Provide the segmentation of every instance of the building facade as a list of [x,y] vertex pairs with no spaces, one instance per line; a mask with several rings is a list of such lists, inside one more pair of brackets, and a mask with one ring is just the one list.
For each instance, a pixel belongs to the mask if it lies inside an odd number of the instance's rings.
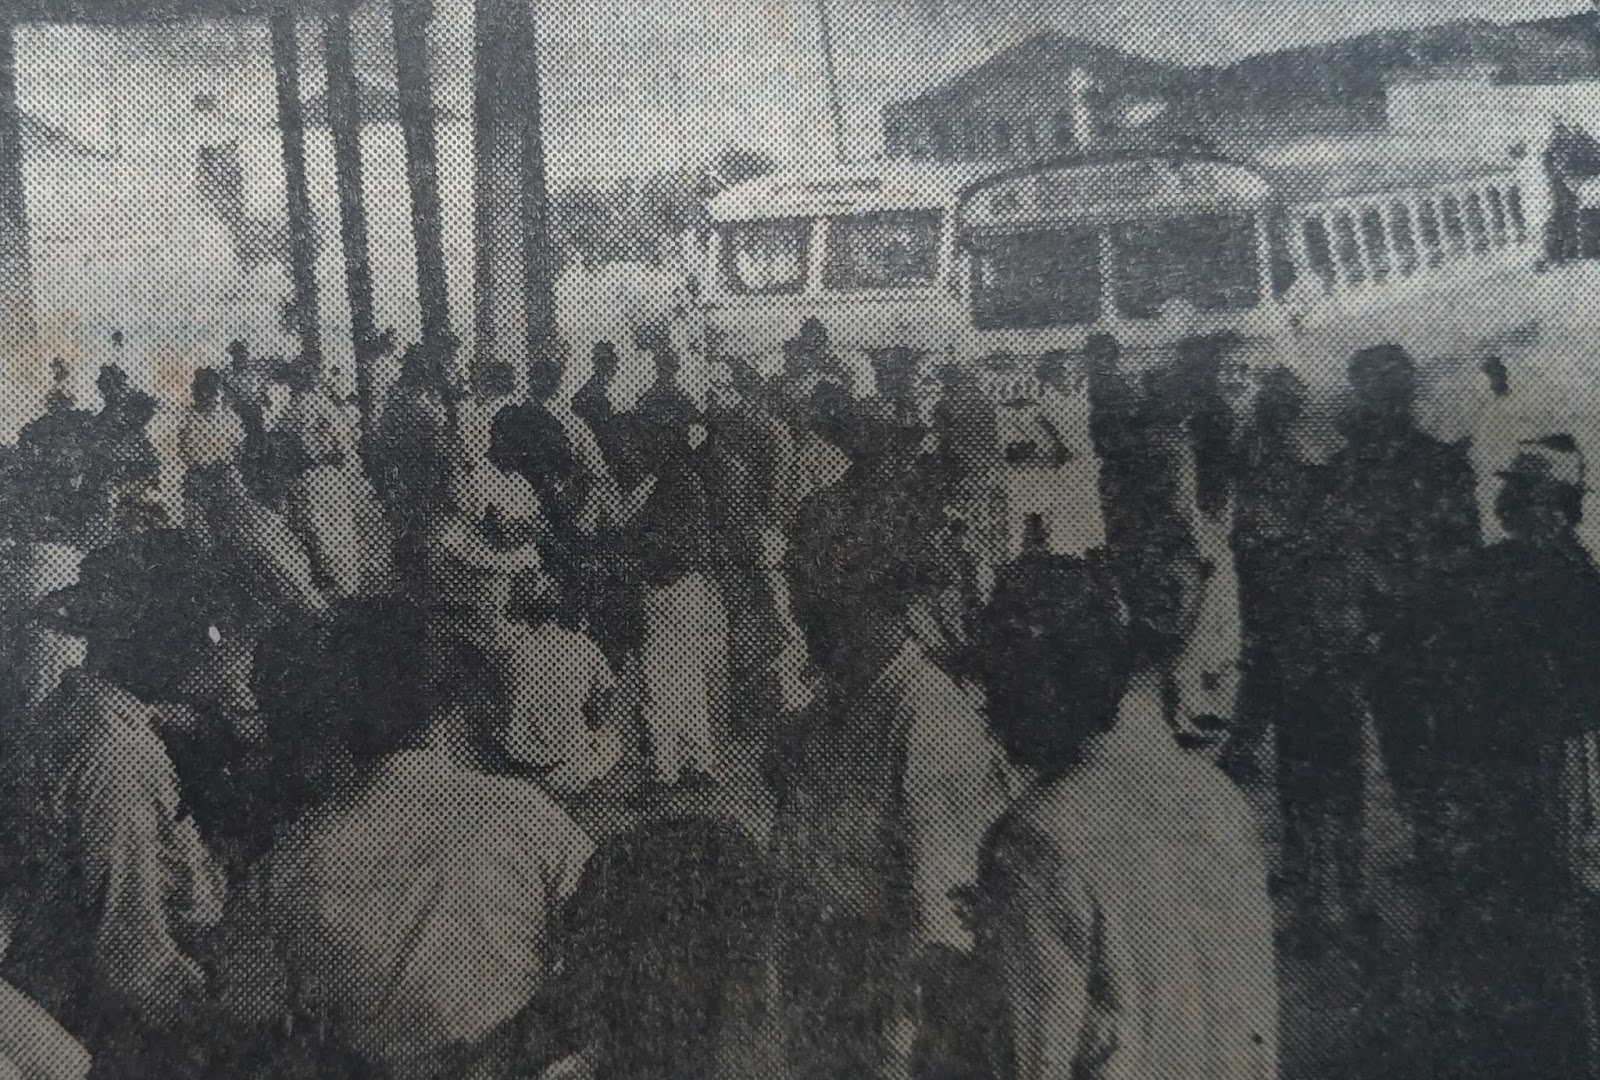
[[979,67],[916,98],[889,104],[883,114],[886,155],[891,159],[940,161],[1030,159],[1085,152],[1098,140],[1119,132],[1155,125],[1168,113],[1180,69],[1051,33],[1041,33],[1001,53]]

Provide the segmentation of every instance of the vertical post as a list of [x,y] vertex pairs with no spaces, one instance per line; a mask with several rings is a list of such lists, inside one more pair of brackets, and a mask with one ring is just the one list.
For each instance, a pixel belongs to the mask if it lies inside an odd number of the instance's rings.
[[441,198],[439,191],[434,92],[427,29],[432,13],[431,0],[393,0],[392,14],[396,57],[399,116],[405,146],[407,179],[412,207],[412,225],[416,252],[418,291],[423,343],[441,347],[450,337],[450,320],[444,254]]
[[524,253],[521,240],[522,130],[514,97],[523,88],[526,74],[516,36],[516,0],[477,0],[474,16],[474,92],[475,294],[474,301],[475,377],[493,367],[514,374],[520,368],[528,332],[524,309]]
[[530,358],[534,363],[554,362],[556,341],[554,290],[557,257],[552,242],[547,170],[542,133],[542,106],[536,25],[530,0],[522,0],[524,50],[527,66],[526,83],[522,89],[523,114],[521,215],[524,251],[524,303]]
[[828,0],[817,0],[820,42],[824,60],[833,130],[836,159],[840,164],[846,163],[845,134],[842,101],[833,41]]
[[321,374],[320,321],[315,273],[316,245],[307,178],[304,139],[303,109],[300,97],[298,44],[293,9],[285,3],[275,7],[269,17],[285,175],[290,247],[290,265],[295,320],[303,360]]
[[552,362],[557,338],[554,291],[557,265],[551,234],[547,170],[542,137],[542,108],[536,20],[532,0],[477,0],[475,19],[476,210],[475,325],[478,363],[518,372],[523,365]]
[[327,81],[327,110],[334,156],[336,185],[339,199],[347,297],[350,311],[358,402],[363,436],[370,437],[375,414],[373,371],[376,331],[367,221],[364,200],[360,135],[361,121],[360,102],[351,49],[349,12],[340,6],[328,14],[321,30]]
[[33,338],[35,332],[30,252],[23,167],[24,143],[17,89],[14,37],[14,26],[0,20],[0,346],[14,352]]

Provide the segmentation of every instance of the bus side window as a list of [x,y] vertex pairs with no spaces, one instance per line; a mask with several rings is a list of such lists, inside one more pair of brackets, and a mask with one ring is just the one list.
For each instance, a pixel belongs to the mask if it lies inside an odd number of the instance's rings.
[[1464,200],[1466,228],[1471,242],[1471,250],[1477,254],[1485,254],[1490,251],[1491,245],[1482,200],[1476,191],[1470,191]]
[[1467,249],[1466,231],[1460,199],[1453,194],[1445,194],[1440,201],[1440,210],[1445,235],[1448,239],[1453,253],[1465,253]]
[[1407,203],[1396,201],[1389,208],[1390,227],[1393,239],[1399,271],[1404,276],[1411,276],[1420,266],[1420,256],[1410,209]]
[[1515,240],[1519,244],[1526,242],[1528,236],[1521,195],[1519,186],[1513,185],[1506,192],[1507,208]]
[[1363,243],[1370,260],[1374,282],[1382,283],[1390,277],[1392,254],[1389,250],[1381,213],[1378,207],[1373,206],[1362,209],[1360,223]]
[[1445,255],[1443,246],[1442,233],[1436,205],[1432,199],[1424,199],[1418,205],[1418,220],[1423,246],[1427,253],[1427,263],[1430,268],[1437,268],[1442,265]]
[[1338,211],[1333,217],[1333,227],[1337,258],[1349,282],[1356,284],[1364,283],[1367,279],[1367,272],[1357,236],[1354,218],[1348,211]]
[[1337,276],[1334,264],[1330,238],[1323,220],[1317,216],[1305,219],[1303,228],[1306,250],[1312,272],[1322,281],[1326,291],[1332,291],[1336,284]]
[[1502,195],[1498,188],[1491,186],[1486,189],[1485,198],[1489,215],[1490,234],[1495,248],[1504,248],[1508,242],[1507,220]]
[[1267,216],[1267,228],[1270,264],[1270,278],[1273,297],[1280,299],[1289,293],[1297,281],[1299,271],[1293,256],[1288,235],[1289,223],[1287,216],[1281,209]]

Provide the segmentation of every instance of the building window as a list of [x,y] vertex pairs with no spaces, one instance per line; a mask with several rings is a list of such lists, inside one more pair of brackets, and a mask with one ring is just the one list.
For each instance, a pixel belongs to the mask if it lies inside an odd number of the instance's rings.
[[1353,284],[1364,283],[1367,279],[1367,272],[1357,235],[1355,219],[1348,211],[1339,211],[1333,217],[1333,235],[1338,262],[1344,271],[1347,281]]
[[1463,216],[1461,201],[1454,194],[1446,194],[1440,201],[1440,214],[1445,235],[1449,242],[1453,252],[1465,254],[1467,248],[1467,239],[1465,222]]
[[1307,218],[1304,224],[1304,237],[1306,250],[1311,270],[1323,282],[1325,289],[1331,291],[1336,284],[1337,276],[1333,259],[1331,239],[1322,218]]
[[1388,279],[1391,272],[1391,257],[1380,209],[1376,207],[1367,207],[1362,211],[1360,222],[1363,243],[1370,262],[1374,281],[1380,283]]
[[1418,223],[1424,248],[1427,253],[1427,263],[1430,268],[1436,268],[1442,265],[1445,256],[1442,232],[1437,208],[1433,199],[1423,199],[1418,206]]
[[1507,191],[1506,195],[1508,212],[1515,240],[1518,244],[1526,242],[1528,235],[1521,194],[1519,186],[1513,185]]
[[1471,243],[1471,249],[1478,254],[1484,254],[1490,251],[1491,245],[1486,218],[1481,198],[1476,191],[1468,193],[1464,201],[1466,227]]
[[1268,215],[1266,223],[1269,247],[1271,288],[1274,297],[1281,299],[1295,286],[1299,272],[1289,242],[1290,223],[1284,210],[1280,209]]
[[1507,219],[1503,197],[1497,187],[1489,186],[1485,193],[1492,239],[1495,247],[1504,248],[1508,241]]
[[1411,276],[1420,265],[1420,256],[1410,210],[1407,204],[1398,201],[1391,204],[1389,211],[1389,219],[1399,271],[1404,276]]

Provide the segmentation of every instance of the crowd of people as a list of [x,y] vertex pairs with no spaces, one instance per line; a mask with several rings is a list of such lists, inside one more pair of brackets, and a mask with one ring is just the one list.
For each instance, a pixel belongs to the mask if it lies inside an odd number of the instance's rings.
[[[1424,434],[1415,420],[1417,365],[1396,345],[1352,356],[1337,455],[1314,460],[1296,433],[1323,416],[1292,370],[1242,371],[1228,337],[1195,338],[1152,366],[1106,336],[1037,362],[1033,410],[1006,413],[972,370],[886,349],[864,394],[818,324],[808,323],[771,377],[740,364],[707,366],[666,332],[596,346],[589,383],[567,395],[555,361],[536,364],[526,400],[458,382],[449,342],[411,347],[378,415],[364,419],[307,364],[258,358],[242,344],[196,376],[176,442],[182,499],[176,514],[153,499],[165,466],[147,432],[157,406],[108,365],[98,412],[58,395],[4,456],[6,565],[0,1054],[25,1075],[447,1078],[1270,1078],[1278,1076],[1284,972],[1355,955],[1381,1013],[1354,1057],[1369,1076],[1592,1076],[1600,845],[1600,573],[1576,537],[1588,481],[1570,432],[1498,430],[1458,445]],[[616,406],[618,350],[638,347],[653,360],[655,383],[628,409]],[[1374,790],[1392,790],[1399,872],[1375,871]],[[1065,513],[1012,513],[1022,471]],[[1486,359],[1489,427],[1518,374]]]

